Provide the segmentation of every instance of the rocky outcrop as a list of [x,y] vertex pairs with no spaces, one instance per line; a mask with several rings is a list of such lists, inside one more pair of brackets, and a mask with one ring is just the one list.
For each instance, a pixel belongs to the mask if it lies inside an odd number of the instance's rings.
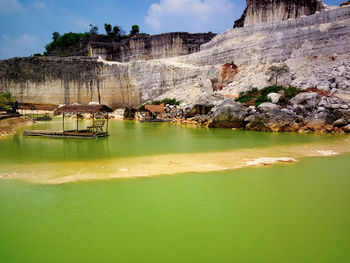
[[234,22],[233,28],[237,28],[242,27],[244,26],[244,22],[247,15],[247,12],[248,8],[246,7],[243,12],[242,16],[238,19],[235,21]]
[[278,21],[290,19],[294,19],[303,16],[308,16],[313,14],[319,11],[323,11],[325,7],[321,0],[247,0],[247,9],[246,14],[244,20],[244,26],[246,26],[263,23],[271,21]]
[[[349,132],[350,114],[350,103],[335,97],[320,96],[316,93],[303,92],[297,95],[290,100],[279,104],[268,102],[262,103],[257,107],[251,106],[247,107],[238,102],[233,101],[230,99],[217,97],[215,102],[200,106],[212,108],[208,113],[196,111],[197,115],[191,116],[182,113],[182,118],[177,116],[174,121],[182,124],[218,128],[238,128],[257,131],[270,131],[274,132],[287,131],[299,131],[304,132],[308,131],[327,132]],[[197,105],[187,105],[187,112],[192,112]]]
[[218,104],[212,109],[210,114],[209,119],[208,127],[215,128],[242,128],[247,109],[243,107],[240,103],[227,99]]
[[48,54],[51,56],[88,56],[97,58],[100,57],[108,61],[127,62],[141,60],[146,60],[172,57],[190,54],[200,50],[200,45],[208,42],[217,34],[211,33],[199,33],[193,34],[185,32],[173,32],[156,35],[138,34],[122,40],[118,42],[115,38],[104,35],[96,35],[90,36],[84,39],[77,45],[63,49],[55,49]]

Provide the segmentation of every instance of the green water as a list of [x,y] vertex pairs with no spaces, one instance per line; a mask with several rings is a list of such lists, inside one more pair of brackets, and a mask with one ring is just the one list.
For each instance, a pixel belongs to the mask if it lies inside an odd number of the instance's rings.
[[[156,154],[205,152],[253,148],[261,147],[307,143],[330,142],[337,140],[339,136],[313,134],[303,135],[295,133],[277,133],[261,132],[233,131],[229,129],[211,129],[185,128],[167,123],[140,123],[129,121],[112,121],[110,124],[110,136],[99,140],[47,138],[41,137],[23,137],[20,132],[11,139],[0,140],[0,162],[13,162],[20,163],[22,162],[76,160],[91,160],[142,156]],[[35,130],[40,129],[61,129],[62,121],[58,117],[51,122],[41,122],[29,127],[22,128],[21,131],[31,129]],[[65,120],[65,129],[73,129],[77,126],[75,121]],[[85,127],[92,123],[89,121],[80,121],[79,127]]]
[[[302,158],[299,163],[255,168],[245,168],[226,172],[192,173],[147,178],[81,182],[58,185],[35,184],[17,180],[0,180],[0,262],[294,262],[350,262],[350,175],[348,166],[350,153],[332,157]],[[167,153],[188,153],[275,146],[337,141],[341,138],[335,136],[261,133],[225,130],[187,129],[167,124],[142,124],[114,121],[111,125],[111,135],[108,139],[94,140],[65,140],[45,138],[24,138],[20,135],[0,141],[0,167],[13,163],[23,164],[57,160],[91,162],[96,158],[109,159]],[[33,128],[59,125],[58,121],[52,124],[37,124]]]

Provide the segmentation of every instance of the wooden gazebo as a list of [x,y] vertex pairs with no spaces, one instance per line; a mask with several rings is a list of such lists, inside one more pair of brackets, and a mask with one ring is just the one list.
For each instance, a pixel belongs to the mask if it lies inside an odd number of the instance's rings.
[[[58,108],[54,111],[54,115],[63,115],[62,120],[62,130],[57,131],[43,130],[29,130],[24,132],[24,135],[29,136],[44,136],[51,137],[86,138],[96,138],[108,136],[108,120],[109,118],[108,113],[113,111],[112,109],[105,105],[98,104],[94,105],[83,105],[76,104],[72,105],[66,105]],[[72,115],[76,114],[77,120],[76,124],[77,124],[76,130],[65,130],[64,120],[66,114]],[[92,125],[87,127],[84,129],[79,130],[79,114],[92,114]],[[95,120],[96,115],[103,115],[105,119],[99,119]]]

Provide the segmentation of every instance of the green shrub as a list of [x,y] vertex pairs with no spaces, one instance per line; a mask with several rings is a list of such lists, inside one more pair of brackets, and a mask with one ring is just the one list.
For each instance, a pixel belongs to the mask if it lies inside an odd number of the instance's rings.
[[10,110],[14,101],[14,99],[11,93],[10,92],[6,92],[4,93],[0,93],[0,108],[4,108],[6,110]]
[[142,104],[138,109],[139,112],[141,112],[145,111],[145,105],[148,105],[146,104]]
[[292,86],[291,86],[286,89],[285,90],[285,99],[289,100],[300,93],[303,92],[302,90]]
[[159,105],[163,103],[166,105],[166,104],[173,105],[178,105],[181,103],[175,99],[172,99],[166,98],[162,100],[156,100],[150,101],[152,102],[148,104],[155,105]]
[[145,105],[159,105],[163,103],[166,105],[166,104],[173,105],[178,105],[181,103],[175,99],[172,99],[166,98],[162,100],[154,100],[141,105],[138,109],[139,112],[140,110],[140,112],[145,110]]
[[260,96],[260,92],[257,88],[253,88],[253,89],[246,92],[241,92],[239,95],[238,99],[235,100],[239,102],[242,103],[246,103],[250,102],[254,100]]
[[287,88],[282,86],[276,85],[272,85],[259,90],[255,88],[246,92],[241,92],[236,100],[237,102],[253,105],[258,106],[262,103],[271,101],[266,97],[270,93],[278,93],[282,91],[284,92],[285,96],[284,100],[281,101],[281,104],[287,104],[290,99],[303,91],[295,87],[291,86]]
[[56,48],[65,48],[73,46],[79,43],[81,39],[83,39],[89,36],[89,34],[87,33],[75,33],[69,32],[71,33],[66,33],[59,37],[54,39],[54,40],[45,47],[48,53],[52,51]]

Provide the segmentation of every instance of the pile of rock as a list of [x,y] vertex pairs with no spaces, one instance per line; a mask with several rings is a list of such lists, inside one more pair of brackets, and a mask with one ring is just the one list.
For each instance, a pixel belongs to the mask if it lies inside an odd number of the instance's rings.
[[260,104],[258,107],[252,106],[248,107],[240,103],[224,97],[218,100],[205,104],[186,105],[182,110],[182,116],[172,119],[177,123],[218,128],[237,128],[260,131],[271,131],[275,132],[282,131],[299,131],[304,132],[308,131],[329,132],[350,132],[350,103],[338,97],[324,96],[317,92],[302,92],[286,102],[280,103],[283,94],[276,93],[267,95],[271,101]]
[[[155,113],[148,110],[140,111],[136,110],[134,114],[134,119],[135,119],[142,122],[155,120],[158,121],[170,121],[182,115],[182,111],[179,105],[173,105],[167,104],[165,105],[164,106],[164,112],[160,113]],[[129,118],[125,118],[125,114],[123,119],[131,119]]]

